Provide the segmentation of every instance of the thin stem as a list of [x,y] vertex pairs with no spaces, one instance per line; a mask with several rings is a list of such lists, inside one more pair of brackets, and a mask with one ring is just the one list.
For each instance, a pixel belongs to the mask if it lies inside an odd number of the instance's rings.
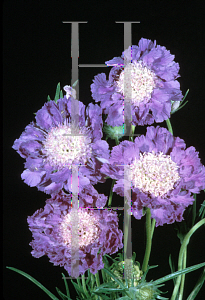
[[147,237],[146,246],[145,254],[142,267],[143,274],[147,269],[147,268],[149,260],[151,249],[152,240],[151,235],[151,215],[150,208],[148,208],[146,212],[146,239]]
[[106,275],[103,269],[101,269],[102,276],[104,284],[105,282],[106,284],[107,280]]
[[169,132],[173,135],[173,131],[170,120],[168,118],[166,121]]
[[[93,274],[91,272],[91,281],[92,291],[94,289],[95,279]],[[98,298],[97,294],[96,296],[95,294],[95,299],[97,300]]]
[[89,297],[88,292],[86,288],[85,277],[84,273],[82,276],[82,280],[83,290],[86,296],[88,297],[88,295]]
[[151,239],[152,239],[155,227],[156,221],[155,219],[152,219],[151,228]]
[[97,286],[98,288],[100,285],[100,283],[98,271],[97,272],[95,275]]
[[[181,283],[180,288],[179,296],[178,300],[182,300],[184,288],[185,276],[185,274],[183,274],[181,279]],[[182,268],[185,269],[186,267],[187,252],[187,248],[186,247],[184,252],[183,259],[183,264]]]
[[[98,271],[97,272],[95,275],[97,286],[98,288],[100,285],[100,283]],[[102,300],[102,299],[99,295],[99,299]]]
[[[183,255],[186,248],[189,242],[190,238],[195,231],[201,226],[204,224],[205,224],[205,218],[200,221],[193,227],[191,229],[186,235],[181,246],[179,254],[178,263],[178,271],[182,270],[182,265]],[[177,278],[176,282],[171,299],[171,300],[175,300],[177,295],[181,280],[181,276],[183,275],[179,275]]]
[[115,183],[116,180],[114,179],[113,178],[110,192],[108,203],[108,206],[111,206],[112,204],[113,188],[113,187]]

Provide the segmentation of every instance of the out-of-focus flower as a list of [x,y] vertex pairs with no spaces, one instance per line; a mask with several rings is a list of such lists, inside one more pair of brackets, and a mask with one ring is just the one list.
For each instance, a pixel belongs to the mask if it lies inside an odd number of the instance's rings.
[[[156,226],[166,223],[170,224],[176,221],[183,221],[183,213],[186,207],[193,203],[194,199],[192,193],[198,193],[205,188],[205,168],[201,163],[195,148],[191,146],[186,149],[185,142],[178,137],[174,137],[167,129],[158,127],[151,127],[147,128],[146,136],[143,135],[135,138],[134,142],[128,141],[124,141],[112,148],[111,156],[108,163],[103,164],[101,171],[109,177],[117,180],[112,190],[124,197],[124,189],[130,206],[132,201],[132,213],[136,219],[140,219],[143,215],[143,208],[150,208],[151,212],[152,218],[156,219]],[[127,191],[130,187],[132,191],[131,199]],[[126,175],[124,171],[126,165],[129,172]],[[131,215],[131,207],[127,212]]]
[[[123,52],[121,57],[115,57],[111,60],[104,62],[109,66],[113,66],[109,74],[109,80],[106,80],[106,73],[97,74],[91,85],[92,96],[95,101],[100,103],[103,113],[108,115],[106,121],[108,125],[115,126],[122,126],[124,121],[123,116],[124,101],[125,91],[131,86],[131,98],[125,100],[131,103],[132,125],[151,125],[154,121],[158,123],[162,122],[170,117],[171,109],[171,101],[181,101],[183,96],[181,91],[179,82],[176,80],[179,76],[179,64],[174,61],[174,56],[164,47],[157,45],[150,40],[142,38],[139,42],[138,46],[133,45]],[[131,63],[124,63],[131,59]],[[127,75],[127,82],[125,81]]]
[[[48,194],[57,193],[63,188],[67,191],[71,192],[72,169],[72,165],[79,165],[79,190],[83,189],[86,185],[90,186],[99,182],[106,182],[99,170],[102,164],[101,160],[109,158],[109,147],[106,141],[102,140],[102,111],[99,105],[90,103],[86,109],[83,103],[71,97],[65,97],[56,101],[48,101],[35,115],[36,121],[29,124],[19,138],[15,140],[13,147],[21,156],[26,159],[25,167],[26,169],[21,176],[25,183],[32,187],[36,186],[39,190]],[[72,111],[73,114],[78,116],[79,120],[78,124],[73,122],[71,114],[71,102],[79,105],[79,111]]]
[[[53,264],[63,266],[70,275],[71,273],[71,261],[72,257],[71,250],[73,251],[73,245],[71,241],[72,233],[72,211],[70,203],[71,201],[71,195],[63,196],[59,194],[47,200],[44,209],[39,209],[30,217],[28,217],[28,224],[33,236],[33,240],[30,244],[33,249],[31,253],[34,257],[38,258],[44,255],[47,255]],[[122,240],[123,233],[118,227],[118,217],[116,212],[101,209],[97,210],[79,207],[78,212],[78,216],[79,220],[78,225],[78,245],[74,245],[76,251],[79,251],[79,275],[84,274],[86,270],[90,269],[91,273],[95,274],[96,272],[104,267],[102,256],[106,253],[113,254],[123,247]],[[90,201],[85,198],[88,196],[84,195],[84,199],[80,198],[80,203],[86,203]],[[103,204],[102,199],[106,196],[102,195],[98,202],[99,204]]]

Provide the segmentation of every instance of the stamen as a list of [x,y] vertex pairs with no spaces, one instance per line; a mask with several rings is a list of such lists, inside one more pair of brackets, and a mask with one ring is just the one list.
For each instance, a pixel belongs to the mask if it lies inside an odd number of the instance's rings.
[[[137,107],[143,100],[146,104],[151,98],[151,96],[152,92],[156,85],[156,77],[155,73],[148,68],[142,61],[137,61],[139,62],[134,61],[133,63],[129,63],[125,68],[126,68],[126,73],[130,71],[131,77],[132,101]],[[125,86],[124,83],[124,75],[125,71],[122,71],[119,76],[119,78],[116,82],[117,86],[117,91],[123,93],[121,94],[125,95],[125,90],[130,86],[130,82],[125,82]]]
[[[88,212],[84,210],[78,210],[78,216],[79,220],[78,224],[79,246],[80,247],[86,246],[92,243],[97,240],[101,231],[99,224],[99,221],[98,216],[94,215],[93,211]],[[60,228],[61,237],[63,241],[64,244],[67,245],[71,246],[72,228],[72,222],[71,213],[66,214],[65,216],[59,228]]]
[[71,165],[74,161],[79,164],[85,164],[91,156],[91,140],[86,133],[86,129],[82,128],[80,130],[80,135],[71,135],[71,125],[69,124],[67,125],[60,125],[57,127],[53,127],[47,135],[46,139],[43,146],[43,152],[46,157],[44,161],[50,165],[59,169],[66,167],[71,168]]
[[135,159],[133,163],[130,167],[131,170],[130,177],[133,187],[137,187],[143,192],[152,194],[157,197],[158,196],[162,196],[166,194],[166,193],[174,188],[174,184],[180,179],[177,169],[179,169],[175,162],[174,163],[169,155],[163,155],[163,153],[155,154],[152,150],[152,153],[143,153],[143,156],[140,152],[140,160]]

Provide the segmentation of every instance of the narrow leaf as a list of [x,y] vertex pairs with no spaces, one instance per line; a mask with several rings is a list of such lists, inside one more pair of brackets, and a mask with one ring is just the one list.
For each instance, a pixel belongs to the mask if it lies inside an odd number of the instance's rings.
[[45,292],[51,299],[55,300],[59,300],[58,298],[47,289],[40,283],[38,281],[28,274],[18,269],[11,267],[5,267],[16,272],[24,276],[34,283],[35,284]]
[[66,290],[66,293],[69,298],[70,296],[68,285],[64,274],[62,272],[62,275],[63,277]]
[[198,216],[202,218],[200,219],[203,219],[205,214],[205,199],[201,205],[201,208],[199,210]]
[[63,98],[63,93],[61,89],[60,94],[60,98]]
[[58,293],[61,298],[61,299],[66,300],[73,300],[69,297],[68,297],[59,290],[60,289],[56,287],[56,289]]
[[78,284],[76,284],[71,278],[71,281],[75,288],[79,296],[81,297],[81,294],[84,294],[83,289],[78,286]]
[[[173,273],[175,272],[175,268],[171,258],[171,253],[169,256],[169,263],[172,274]],[[174,286],[176,282],[176,278],[173,278]]]
[[57,85],[55,97],[54,99],[56,103],[57,101],[60,97],[60,81]]
[[179,276],[180,275],[188,273],[198,269],[204,266],[205,266],[205,263],[201,263],[194,266],[190,267],[184,269],[171,274],[154,281],[153,282],[154,285],[162,283],[174,278],[175,277]]
[[105,268],[104,267],[104,271],[117,282],[120,287],[124,290],[126,289],[126,288],[120,280],[118,280],[112,272]]
[[48,94],[47,101],[51,101],[51,99],[49,95]]

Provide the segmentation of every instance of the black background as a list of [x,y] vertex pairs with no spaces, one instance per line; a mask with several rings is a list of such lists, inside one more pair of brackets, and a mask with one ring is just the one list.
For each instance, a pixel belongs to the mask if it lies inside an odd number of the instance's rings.
[[[199,153],[203,165],[205,165],[204,130],[204,26],[203,18],[204,14],[203,6],[199,2],[189,1],[154,1],[150,2],[144,1],[125,2],[117,1],[23,1],[4,1],[3,8],[3,30],[4,38],[3,45],[4,89],[3,93],[4,161],[4,259],[3,263],[4,279],[4,299],[8,300],[25,299],[50,299],[46,294],[26,278],[6,268],[8,265],[17,268],[31,275],[57,296],[56,286],[64,292],[64,284],[61,278],[61,273],[67,274],[64,268],[52,266],[47,257],[37,259],[32,257],[30,248],[31,234],[27,225],[27,216],[31,215],[38,209],[44,206],[45,201],[49,196],[28,186],[22,181],[20,176],[24,169],[24,160],[11,148],[15,139],[19,137],[26,127],[34,118],[34,112],[41,108],[47,99],[47,95],[54,97],[57,83],[61,82],[61,87],[71,84],[71,25],[62,23],[62,21],[88,21],[88,24],[79,24],[79,64],[101,64],[115,56],[120,56],[124,49],[123,24],[115,24],[115,21],[140,21],[141,23],[132,25],[132,43],[136,46],[141,37],[156,40],[158,45],[165,46],[175,57],[175,61],[180,64],[180,82],[183,95],[189,88],[188,103],[184,108],[173,115],[171,119],[174,135],[184,139],[188,147],[193,145]],[[168,258],[171,252],[176,266],[180,244],[172,225],[155,228],[150,265],[160,265],[148,273],[148,280],[159,278],[170,273]],[[102,72],[108,73],[110,68],[80,68],[79,73],[80,93],[79,100],[86,104],[93,102],[91,97],[90,86],[95,75]],[[205,257],[205,250],[204,228],[200,228],[191,239],[188,248],[187,266],[203,262]],[[145,247],[144,217],[141,221],[132,219],[133,249],[137,254],[136,259],[142,264]],[[201,271],[200,269],[186,276],[184,300],[188,297]],[[108,196],[111,182],[107,180],[106,184],[99,184],[95,187],[101,192]],[[170,292],[164,296],[170,298],[173,284],[170,280],[162,290]],[[114,195],[113,202],[123,206],[123,198]],[[197,195],[197,208],[204,199],[204,194]],[[201,290],[196,299],[204,299],[204,292]],[[137,132],[145,133],[147,128],[141,127]],[[121,215],[119,227],[123,227],[123,220]],[[71,295],[75,300],[75,291],[71,290]],[[166,122],[158,125],[166,127]],[[73,289],[72,283],[68,285]]]

